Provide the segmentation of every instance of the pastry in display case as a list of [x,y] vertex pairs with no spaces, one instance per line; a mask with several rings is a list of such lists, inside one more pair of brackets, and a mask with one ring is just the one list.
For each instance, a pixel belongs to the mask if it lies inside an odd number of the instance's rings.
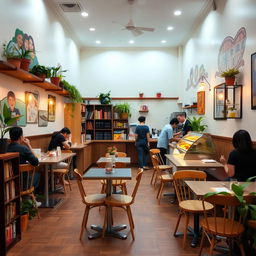
[[216,159],[216,151],[215,146],[210,135],[201,133],[194,132],[190,132],[182,138],[181,138],[177,144],[176,149],[173,154],[184,154],[184,160],[188,160],[209,159]]

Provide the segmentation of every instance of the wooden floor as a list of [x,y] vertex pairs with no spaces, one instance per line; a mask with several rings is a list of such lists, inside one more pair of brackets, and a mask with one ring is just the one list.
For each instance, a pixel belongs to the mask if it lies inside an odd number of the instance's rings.
[[[56,209],[40,209],[41,215],[41,219],[34,218],[29,224],[28,230],[23,234],[22,241],[9,251],[8,256],[78,256],[82,255],[101,256],[117,256],[115,255],[130,256],[168,256],[179,256],[197,255],[198,248],[190,248],[190,238],[188,238],[186,250],[181,248],[182,237],[177,238],[173,237],[173,232],[177,218],[177,205],[173,205],[169,203],[169,198],[165,197],[159,207],[156,197],[156,190],[149,184],[152,172],[152,169],[144,172],[135,202],[132,208],[135,225],[135,241],[132,241],[130,233],[127,240],[121,240],[109,237],[92,240],[88,240],[85,233],[83,241],[79,240],[80,227],[84,210],[76,182],[72,180],[72,191],[67,193],[64,203]],[[96,208],[91,211],[89,217],[89,224],[103,224],[104,208],[100,211]],[[114,208],[114,220],[115,224],[119,224],[128,223],[127,216],[123,210]],[[85,181],[86,193],[98,193],[101,187],[98,181]],[[128,182],[128,193],[131,193],[135,180],[137,169],[133,169],[133,180]],[[180,226],[183,232],[183,221]],[[167,187],[166,191],[170,191],[171,187]]]

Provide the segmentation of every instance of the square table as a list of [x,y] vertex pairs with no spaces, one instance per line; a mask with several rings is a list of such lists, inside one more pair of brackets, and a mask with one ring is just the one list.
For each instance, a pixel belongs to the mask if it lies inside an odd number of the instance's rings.
[[[114,162],[116,162],[130,164],[131,160],[131,158],[129,157],[117,157],[113,158]],[[97,164],[99,163],[103,163],[107,162],[109,158],[112,158],[110,157],[100,157],[97,162]]]
[[51,157],[43,154],[41,158],[39,158],[39,163],[40,165],[44,165],[45,179],[45,185],[44,190],[45,200],[40,207],[51,208],[55,207],[57,204],[61,202],[61,199],[57,198],[53,198],[49,199],[48,173],[49,167],[50,166],[54,164],[58,164],[60,162],[64,161],[73,156],[77,154],[73,153],[63,153],[59,156],[55,156]]
[[[83,179],[90,180],[105,180],[107,181],[106,196],[111,196],[112,192],[112,180],[118,179],[131,180],[132,178],[131,168],[115,168],[113,169],[113,173],[109,174],[106,173],[105,168],[91,168],[83,175]],[[107,225],[105,233],[105,235],[123,239],[127,239],[127,235],[117,231],[122,230],[126,228],[126,225],[112,226],[112,208],[111,206],[107,206]],[[97,225],[91,225],[91,229],[92,229],[98,232],[96,233],[87,235],[90,240],[91,239],[97,238],[102,236],[102,227],[101,227]]]

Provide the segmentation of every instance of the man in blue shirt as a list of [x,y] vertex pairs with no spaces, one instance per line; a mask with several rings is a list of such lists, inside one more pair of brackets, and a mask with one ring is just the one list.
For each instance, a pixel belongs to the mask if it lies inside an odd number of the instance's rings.
[[177,118],[173,118],[170,122],[170,124],[165,125],[162,130],[159,136],[158,140],[157,147],[160,151],[161,156],[165,164],[166,160],[165,154],[167,154],[169,143],[173,141],[177,141],[180,139],[178,138],[173,138],[173,129],[176,128],[179,123],[178,119]]

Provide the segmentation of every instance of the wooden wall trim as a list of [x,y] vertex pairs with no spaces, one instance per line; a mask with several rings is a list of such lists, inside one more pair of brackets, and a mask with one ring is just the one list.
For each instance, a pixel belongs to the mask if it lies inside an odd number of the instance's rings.
[[27,136],[25,136],[26,138],[33,139],[47,137],[52,136],[52,133],[48,134],[42,134]]

